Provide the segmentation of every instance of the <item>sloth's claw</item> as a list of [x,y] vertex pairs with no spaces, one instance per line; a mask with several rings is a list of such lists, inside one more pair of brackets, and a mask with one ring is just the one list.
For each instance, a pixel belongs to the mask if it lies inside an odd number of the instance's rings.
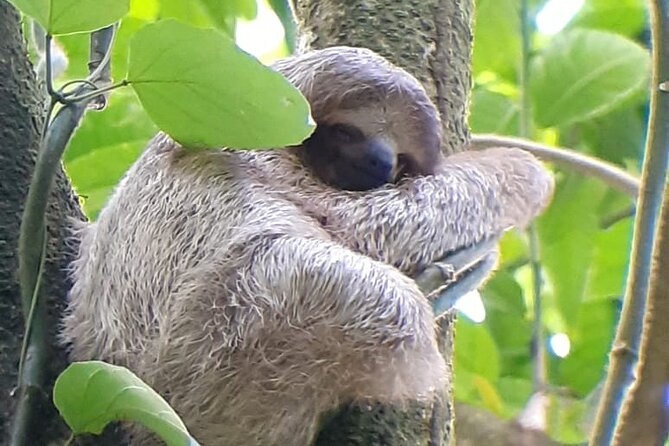
[[449,309],[453,307],[458,299],[468,293],[478,288],[483,283],[497,263],[498,255],[498,251],[492,251],[487,254],[475,264],[471,267],[458,275],[454,281],[438,291],[438,296],[432,300],[433,310],[436,318],[443,316]]
[[489,275],[496,264],[498,256],[496,249],[499,241],[499,236],[489,238],[470,246],[459,249],[448,254],[443,258],[428,266],[416,279],[416,283],[432,302],[435,315],[438,318],[454,305],[457,300],[469,292],[478,288]]

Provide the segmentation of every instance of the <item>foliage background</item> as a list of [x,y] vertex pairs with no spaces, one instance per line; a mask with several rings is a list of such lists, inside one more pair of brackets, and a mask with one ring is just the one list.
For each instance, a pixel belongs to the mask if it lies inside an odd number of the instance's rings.
[[[592,417],[620,307],[631,239],[631,199],[595,180],[556,169],[557,185],[555,201],[537,223],[542,278],[543,326],[548,353],[547,384],[551,399],[548,428],[552,438],[567,443],[583,442]],[[588,0],[558,34],[550,35],[532,29],[529,91],[531,102],[531,136],[535,141],[568,147],[600,157],[637,174],[640,165],[647,115],[649,59],[647,50],[648,26],[643,0]],[[533,296],[528,237],[525,233],[511,232],[503,239],[500,269],[482,292],[487,317],[481,324],[461,316],[458,321],[456,345],[456,400],[487,409],[503,418],[519,417],[536,389],[532,379],[533,357],[531,350]],[[131,165],[157,130],[129,88],[114,92],[109,105],[103,113],[89,113],[65,154],[65,166],[91,220],[95,218],[126,169]],[[519,135],[521,46],[519,12],[520,0],[477,0],[474,52],[474,87],[469,123],[474,132]],[[134,0],[119,30],[113,56],[113,72],[116,80],[125,76],[128,39],[140,27],[159,18],[173,17],[196,26],[219,28],[233,36],[241,21],[270,15],[269,5],[248,0],[218,2],[211,0]],[[58,82],[85,76],[89,40],[84,34],[64,36],[57,40],[71,63]],[[266,50],[256,56],[267,62],[289,53],[294,32],[282,0],[270,2],[286,27],[285,42],[271,42],[271,36],[255,36]],[[530,14],[532,21],[551,2],[532,0]],[[558,356],[550,346],[569,339],[569,353]]]

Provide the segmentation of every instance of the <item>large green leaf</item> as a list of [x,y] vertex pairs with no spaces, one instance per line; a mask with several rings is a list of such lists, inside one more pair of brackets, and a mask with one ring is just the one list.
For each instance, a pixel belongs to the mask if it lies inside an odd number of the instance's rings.
[[228,30],[230,23],[234,24],[234,21],[238,16],[247,20],[251,20],[255,18],[257,14],[257,6],[255,0],[198,0],[201,2],[212,19],[220,28]]
[[571,352],[565,359],[554,359],[553,375],[552,379],[555,384],[567,387],[577,394],[584,396],[591,392],[600,380],[604,379],[608,352],[610,348],[615,329],[615,323],[618,317],[618,302],[610,300],[602,300],[582,303],[578,311],[574,311],[572,326],[568,333],[571,343]]
[[119,20],[128,12],[130,0],[9,0],[23,13],[34,18],[49,34],[53,35],[86,32],[101,28]]
[[146,145],[146,140],[133,141],[96,149],[67,163],[66,168],[77,194],[83,198],[84,209],[89,219],[94,220],[107,201],[114,188],[127,170],[137,159]]
[[181,419],[162,397],[127,369],[98,361],[72,363],[57,379],[53,391],[54,403],[69,426],[75,434],[86,433],[100,434],[107,424],[114,421],[132,421],[140,423],[155,433],[170,446],[194,446],[198,443],[191,437]]
[[503,405],[495,385],[500,373],[500,366],[499,355],[495,342],[485,326],[475,324],[464,318],[459,318],[456,323],[455,374],[456,399],[480,406],[499,414],[503,410]]
[[241,50],[220,31],[197,29],[170,19],[147,26],[137,32],[130,45],[128,78],[149,115],[159,127],[187,147],[198,148],[227,146],[235,148],[267,148],[298,144],[310,134],[314,127],[310,117],[308,104],[302,95],[283,76],[264,66],[254,58]]
[[531,68],[531,90],[535,121],[543,127],[563,125],[602,115],[646,88],[649,71],[649,55],[647,51],[634,42],[619,35],[601,31],[576,29],[559,35],[533,60]]
[[91,113],[87,114],[80,127],[74,135],[65,154],[64,161],[67,166],[78,158],[108,147],[126,144],[139,144],[143,146],[156,134],[157,128],[143,109],[132,91],[128,89],[120,89],[113,92],[108,105],[102,113]]
[[628,266],[632,233],[632,218],[630,217],[617,223],[611,227],[598,233],[595,242],[595,248],[591,272],[588,282],[587,297],[590,300],[616,298],[623,296],[625,277]]
[[501,375],[521,374],[529,363],[529,349],[532,329],[531,324],[527,317],[527,310],[522,294],[522,289],[509,273],[500,270],[485,286],[483,293],[487,315],[485,323],[497,346],[500,355]]
[[486,326],[472,323],[465,318],[459,318],[456,324],[456,369],[466,370],[471,373],[479,375],[494,383],[500,375],[500,368],[499,353],[495,342]]
[[67,172],[77,192],[83,199],[84,209],[89,219],[95,219],[121,177],[141,153],[147,142],[158,130],[143,110],[133,92],[128,89],[120,89],[112,94],[109,104],[103,113],[92,113],[88,114],[75,134],[66,152],[64,161]]
[[570,26],[584,27],[608,30],[626,35],[632,37],[636,37],[644,28],[647,24],[646,11],[645,5],[647,2],[643,0],[589,0],[584,3],[583,7],[575,17]]
[[474,35],[473,70],[475,75],[485,71],[492,71],[507,78],[514,78],[520,62],[521,50],[519,11],[520,4],[519,0],[478,0],[476,4],[476,15]]
[[159,0],[160,6],[159,18],[166,19],[172,18],[184,23],[203,28],[216,26],[201,1],[186,0]]
[[593,179],[585,179],[572,175],[558,185],[554,199],[548,210],[538,221],[542,265],[550,281],[555,299],[555,304],[564,322],[569,326],[575,323],[575,318],[583,300],[600,220],[597,209],[606,191],[606,186]]
[[623,165],[627,160],[640,161],[643,152],[645,133],[644,111],[636,101],[631,101],[603,116],[596,119],[586,121],[579,125],[584,140],[594,155],[612,162]]
[[484,88],[477,88],[472,95],[471,105],[469,117],[469,121],[472,131],[479,133],[493,133],[505,135],[517,135],[519,130],[519,109],[518,105],[505,95],[488,90]]
[[497,387],[500,394],[504,401],[506,407],[505,418],[509,418],[517,416],[525,407],[533,391],[533,384],[528,376],[521,378],[514,376],[503,376],[498,380]]

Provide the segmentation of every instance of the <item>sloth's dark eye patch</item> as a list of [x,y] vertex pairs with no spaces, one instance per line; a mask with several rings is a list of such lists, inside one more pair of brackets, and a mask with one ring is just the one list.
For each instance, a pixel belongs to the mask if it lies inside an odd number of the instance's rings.
[[340,143],[351,143],[363,140],[364,136],[361,131],[357,128],[349,125],[343,124],[336,124],[329,127],[330,135]]

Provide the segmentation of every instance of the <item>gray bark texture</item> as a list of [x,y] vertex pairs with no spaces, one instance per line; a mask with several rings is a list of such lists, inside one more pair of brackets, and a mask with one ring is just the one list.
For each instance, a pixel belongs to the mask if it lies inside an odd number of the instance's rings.
[[[6,444],[11,430],[10,425],[18,397],[14,392],[17,382],[17,370],[23,330],[23,319],[17,275],[18,260],[17,253],[19,226],[39,143],[45,111],[45,93],[38,85],[28,58],[18,13],[8,2],[0,0],[0,316],[0,418],[0,443]],[[64,351],[55,346],[55,331],[69,285],[64,273],[73,255],[73,247],[65,243],[71,219],[83,219],[79,204],[65,175],[61,169],[55,181],[47,217],[48,242],[41,298],[49,300],[49,340],[52,344],[48,358],[47,382],[51,383],[66,364]],[[34,418],[35,426],[30,430],[32,437],[25,440],[27,444],[47,444],[47,439],[66,438],[67,432],[51,402],[51,385],[41,395],[39,407]]]
[[[469,144],[470,136],[467,120],[467,113],[471,81],[472,17],[474,10],[474,0],[293,0],[293,8],[298,20],[300,45],[299,51],[342,45],[366,47],[375,51],[414,75],[424,86],[440,112],[443,132],[442,148],[446,154],[464,150]],[[351,406],[344,408],[330,419],[316,441],[319,446],[330,445],[428,445],[433,446],[454,444],[452,383],[449,379],[449,384],[437,401],[429,407],[402,408],[383,406]],[[452,373],[454,315],[441,319],[440,343],[442,352]]]

